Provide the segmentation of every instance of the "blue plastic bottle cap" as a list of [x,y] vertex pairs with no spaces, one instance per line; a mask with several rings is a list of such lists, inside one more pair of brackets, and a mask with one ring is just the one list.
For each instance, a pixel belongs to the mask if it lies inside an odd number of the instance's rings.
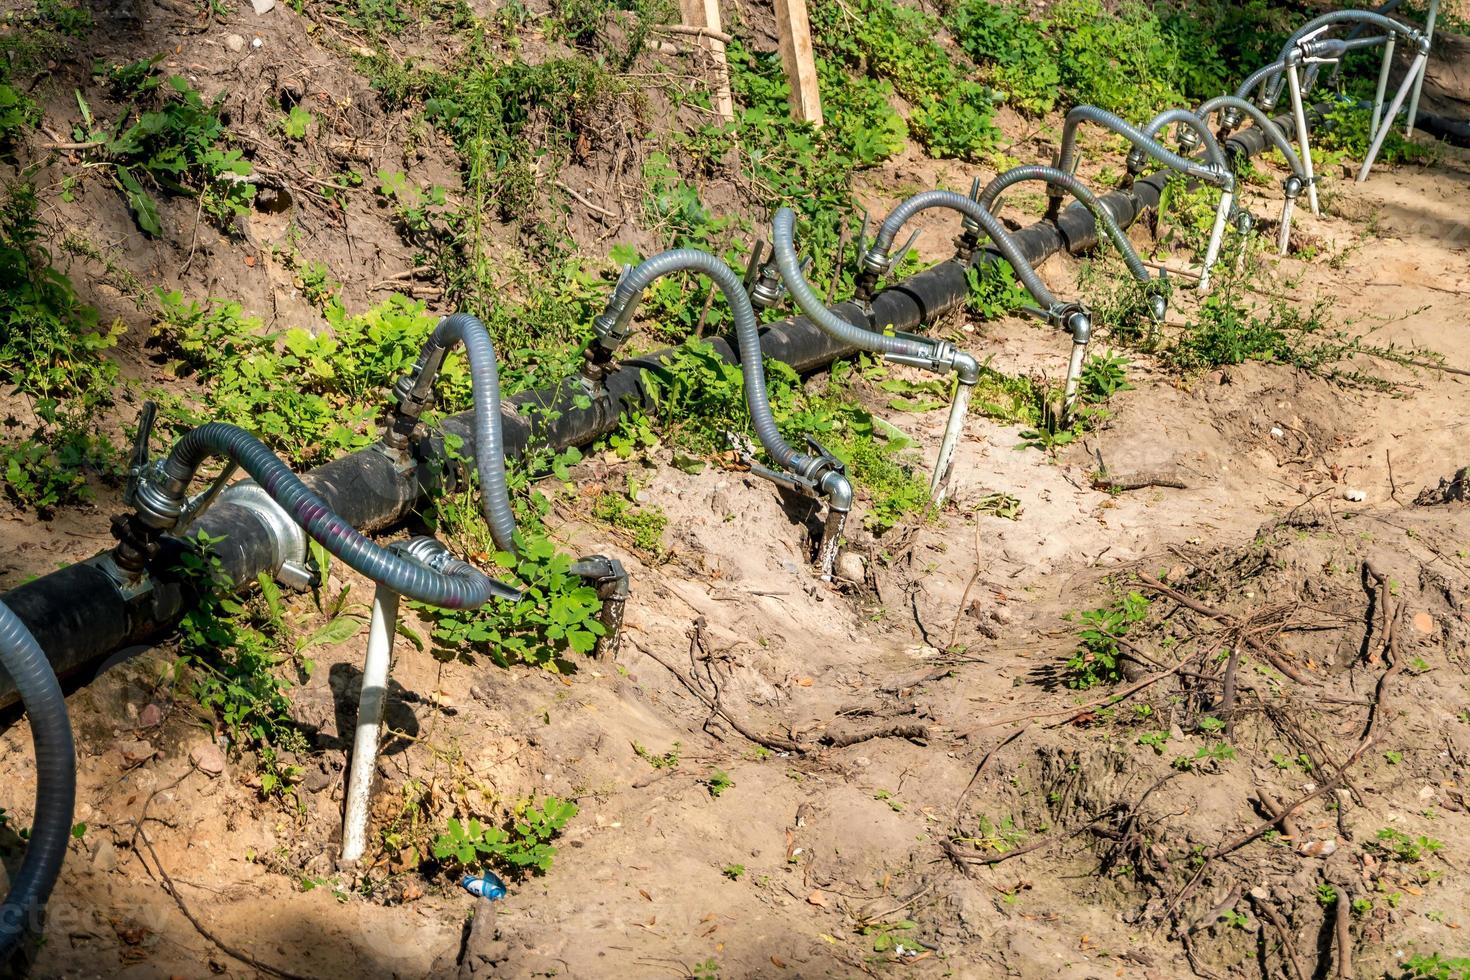
[[505,884],[498,876],[491,872],[486,872],[479,876],[466,875],[461,882],[462,887],[473,895],[489,900],[496,900],[506,897],[507,891]]

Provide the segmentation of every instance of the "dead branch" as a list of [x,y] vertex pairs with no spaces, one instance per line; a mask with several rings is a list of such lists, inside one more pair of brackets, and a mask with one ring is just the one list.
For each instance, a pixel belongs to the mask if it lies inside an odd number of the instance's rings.
[[[190,910],[173,879],[169,875],[144,829],[147,802],[135,828],[134,839],[142,842],[149,854],[165,889],[174,900],[180,911],[200,935],[226,954],[264,973],[287,980],[309,980],[304,976],[259,960],[247,952],[225,942],[208,929]],[[152,875],[153,871],[145,861],[144,866]],[[182,781],[183,776],[175,784]]]
[[1123,492],[1154,487],[1180,489],[1189,489],[1188,484],[1177,478],[1158,475],[1141,474],[1133,476],[1115,477],[1100,475],[1093,479],[1092,487],[1100,491]]
[[862,732],[836,735],[824,735],[820,741],[824,746],[835,748],[846,747],[877,738],[902,738],[912,740],[921,740],[929,737],[928,727],[920,724],[895,724]]
[[1238,619],[1174,589],[1144,573],[1140,572],[1136,575],[1141,585],[1170,599],[1196,613],[1242,631],[1245,642],[1269,661],[1273,667],[1289,678],[1299,683],[1310,684],[1315,682],[1306,676],[1263,641],[1245,632],[1243,626]]
[[[669,671],[690,693],[738,734],[750,742],[775,751],[783,751],[806,755],[824,748],[841,748],[878,738],[894,737],[912,739],[928,738],[929,733],[927,726],[912,724],[896,724],[866,731],[841,735],[824,736],[818,744],[796,740],[783,736],[758,732],[732,714],[718,699],[707,694],[693,677],[630,637],[631,642],[642,652]],[[695,643],[697,643],[698,629],[696,625]]]
[[1338,949],[1338,962],[1336,976],[1341,980],[1349,980],[1353,977],[1352,956],[1352,942],[1350,924],[1350,905],[1348,893],[1342,886],[1336,886],[1335,921],[1336,944]]
[[1005,738],[989,749],[982,758],[970,780],[957,799],[954,809],[954,818],[957,823],[959,813],[964,800],[975,784],[982,776],[997,753],[1003,748],[1018,738],[1029,729],[1029,723]]
[[1290,967],[1295,980],[1306,980],[1306,975],[1296,957],[1292,944],[1289,930],[1274,907],[1268,902],[1252,894],[1251,900],[1258,912],[1269,922],[1279,935],[1284,959]]
[[967,853],[959,848],[953,840],[946,838],[941,845],[949,858],[962,870],[968,867],[983,866],[992,866],[1041,849],[1055,843],[1064,842],[1090,830],[1114,816],[1114,812],[1111,808],[1108,812],[1072,830],[1059,835],[1050,835],[1028,845],[998,854],[986,856]]

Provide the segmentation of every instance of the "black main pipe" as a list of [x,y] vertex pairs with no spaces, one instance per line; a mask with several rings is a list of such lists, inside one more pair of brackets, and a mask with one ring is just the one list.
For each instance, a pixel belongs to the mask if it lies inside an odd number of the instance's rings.
[[[131,598],[92,560],[60,569],[0,596],[32,632],[61,678],[81,676],[87,667],[121,649],[150,645],[168,634],[195,600],[191,585],[165,571],[153,572],[153,587]],[[659,371],[667,350],[621,362],[605,379],[604,393],[588,402],[589,390],[578,376],[504,400],[503,442],[506,459],[522,455],[534,441],[556,449],[585,444],[614,430],[624,412],[655,408],[642,371]],[[459,436],[466,452],[474,447],[472,411],[445,419],[440,429],[419,444],[420,466],[405,475],[391,458],[372,448],[330,462],[301,477],[332,509],[365,534],[384,529],[406,518],[426,495],[438,488],[447,466],[442,434]],[[837,315],[875,329],[911,330],[962,304],[969,291],[965,264],[950,259],[889,287],[874,296],[871,315],[855,303],[834,305]],[[225,573],[240,586],[271,570],[274,538],[253,511],[222,501],[209,508],[186,532],[189,537],[201,532],[221,541],[214,547]],[[769,323],[761,328],[762,353],[807,374],[857,351],[835,340],[804,316]],[[1094,216],[1084,207],[1064,209],[1055,224],[1043,220],[1012,235],[1033,266],[1061,251],[1081,254],[1099,243]],[[1172,171],[1161,171],[1102,197],[1101,202],[1124,229],[1157,204]],[[1255,126],[1230,137],[1226,151],[1238,159],[1262,153],[1271,144]],[[723,338],[711,341],[718,355],[732,364],[740,361],[734,344]],[[14,684],[0,671],[0,707],[15,701]],[[980,248],[971,263],[992,264],[998,255]],[[1318,105],[1310,122],[1318,122],[1327,107]],[[167,553],[153,568],[171,568]]]

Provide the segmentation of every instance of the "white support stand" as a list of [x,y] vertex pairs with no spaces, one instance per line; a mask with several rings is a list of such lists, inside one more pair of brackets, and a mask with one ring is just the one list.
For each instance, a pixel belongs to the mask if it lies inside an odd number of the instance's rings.
[[379,584],[375,593],[360,695],[358,717],[345,804],[341,857],[343,865],[358,861],[364,853],[373,779],[375,774],[380,730],[383,718],[398,612],[400,595],[385,586]]

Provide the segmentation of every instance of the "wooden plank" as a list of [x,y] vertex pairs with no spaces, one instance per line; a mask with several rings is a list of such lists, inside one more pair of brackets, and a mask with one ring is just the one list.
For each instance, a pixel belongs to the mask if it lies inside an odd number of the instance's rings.
[[823,123],[821,104],[806,0],[775,0],[775,7],[781,57],[791,90],[790,100],[793,118],[820,127]]
[[734,111],[724,37],[718,0],[680,0],[682,22],[685,26],[694,29],[698,44],[710,53],[714,66],[716,80],[712,94],[712,108],[723,121],[733,120]]

